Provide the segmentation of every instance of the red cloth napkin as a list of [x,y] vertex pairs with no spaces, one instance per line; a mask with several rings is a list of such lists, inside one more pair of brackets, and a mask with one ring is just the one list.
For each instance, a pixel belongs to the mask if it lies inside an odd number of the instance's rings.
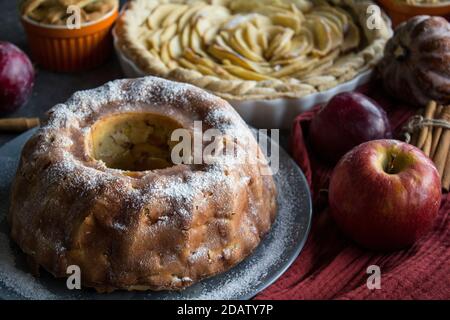
[[[258,295],[255,299],[450,299],[450,243],[448,214],[450,210],[450,198],[448,193],[442,195],[442,201],[439,213],[434,225],[433,230],[408,249],[386,253],[375,252],[359,247],[340,233],[328,212],[326,191],[332,168],[323,164],[314,157],[304,139],[310,121],[319,108],[317,107],[300,115],[294,121],[291,143],[291,154],[306,175],[312,192],[314,207],[313,220],[310,234],[303,250],[294,263],[282,277],[271,286]],[[396,136],[400,137],[401,128],[405,122],[416,111],[387,98],[379,88],[380,83],[373,83],[358,90],[377,100],[386,111]],[[381,271],[381,289],[369,290],[367,286],[368,273],[366,268],[371,265],[378,265]]]

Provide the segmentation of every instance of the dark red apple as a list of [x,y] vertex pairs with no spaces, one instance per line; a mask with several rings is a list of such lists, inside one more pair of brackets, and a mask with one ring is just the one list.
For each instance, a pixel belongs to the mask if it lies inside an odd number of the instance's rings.
[[362,94],[354,92],[345,92],[335,96],[324,106],[320,110],[311,121],[309,133],[309,141],[316,154],[317,154],[324,160],[335,164],[343,155],[354,147],[364,142],[377,139],[390,138],[392,137],[390,125],[384,110],[374,101]]
[[28,99],[32,91],[35,73],[31,62],[26,54],[14,45],[10,43],[0,41],[0,113],[5,113],[14,111],[25,103]]
[[386,139],[372,141],[361,144],[343,156],[335,168],[332,175],[329,188],[329,199],[330,211],[340,229],[347,235],[362,246],[373,249],[386,250],[402,248],[412,244],[429,230],[438,212],[441,199],[441,186],[439,174],[432,161],[416,147],[396,140]]

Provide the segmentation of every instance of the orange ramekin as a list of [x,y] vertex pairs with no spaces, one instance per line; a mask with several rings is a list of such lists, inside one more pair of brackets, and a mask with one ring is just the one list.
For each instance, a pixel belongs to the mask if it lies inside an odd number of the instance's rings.
[[405,3],[401,3],[394,0],[377,0],[390,17],[392,21],[394,27],[406,20],[414,16],[420,15],[441,16],[448,17],[450,14],[450,3],[446,3],[433,5],[410,5]]
[[103,17],[96,21],[82,24],[80,29],[70,29],[65,26],[43,24],[36,22],[25,16],[22,16],[22,23],[25,29],[32,55],[35,61],[44,68],[53,71],[72,72],[90,69],[101,64],[109,57],[112,50],[112,42],[111,29],[118,16],[118,7],[117,7]]

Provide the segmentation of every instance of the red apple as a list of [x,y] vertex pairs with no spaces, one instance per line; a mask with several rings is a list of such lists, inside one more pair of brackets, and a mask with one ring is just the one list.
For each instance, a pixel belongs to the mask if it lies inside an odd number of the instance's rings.
[[361,245],[368,248],[382,250],[388,250],[402,248],[412,244],[430,229],[439,209],[441,197],[441,186],[439,174],[432,161],[416,147],[396,140],[385,139],[372,141],[361,144],[343,156],[335,168],[330,181],[329,192],[329,199],[330,211],[337,224],[344,233]]
[[377,103],[365,95],[355,92],[344,92],[335,96],[324,106],[320,110],[311,121],[309,133],[309,141],[316,154],[320,156],[322,159],[331,163],[336,163],[343,155],[354,147],[364,142],[377,139],[391,138],[391,128],[385,112]]
[[27,101],[31,93],[34,82],[34,69],[29,59],[26,54],[14,45],[10,43],[0,41],[0,113],[13,112]]

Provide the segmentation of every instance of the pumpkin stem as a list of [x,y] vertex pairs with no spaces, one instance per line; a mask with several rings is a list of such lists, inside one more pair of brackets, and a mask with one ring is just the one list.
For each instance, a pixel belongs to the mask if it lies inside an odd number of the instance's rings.
[[408,54],[408,53],[407,49],[400,45],[398,45],[395,49],[393,53],[394,53],[395,58],[399,60],[405,60]]

